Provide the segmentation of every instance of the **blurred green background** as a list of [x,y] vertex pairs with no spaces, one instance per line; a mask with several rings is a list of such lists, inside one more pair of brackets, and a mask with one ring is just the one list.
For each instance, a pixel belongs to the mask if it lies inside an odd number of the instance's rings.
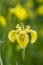
[[[0,52],[1,58],[3,65],[43,65],[43,0],[0,0],[0,16],[4,16],[6,20],[6,27],[3,27],[0,23],[0,41],[3,41],[1,42],[0,43]],[[14,44],[9,41],[8,38],[8,32],[13,29],[15,29],[16,24],[20,23],[21,24],[23,22],[25,26],[28,25],[30,25],[32,28],[33,29],[37,31],[38,33],[38,38],[36,42],[35,41],[35,45],[34,43],[33,45],[29,43],[27,47],[27,49],[26,47],[24,54],[25,52],[25,56],[22,52],[24,51],[21,49],[17,48],[17,44],[16,40]],[[15,8],[18,3],[19,5],[20,3],[21,7],[25,8],[28,12],[28,13],[30,13],[30,14],[27,15],[31,15],[31,14],[31,12],[32,12],[34,14],[30,17],[28,17],[24,20],[22,20],[18,19],[18,16],[17,18],[15,14],[11,15],[11,19],[9,21],[8,16],[9,8]],[[39,11],[37,11],[38,9],[39,7]],[[31,11],[29,12],[29,9]],[[24,57],[24,61],[23,59]]]

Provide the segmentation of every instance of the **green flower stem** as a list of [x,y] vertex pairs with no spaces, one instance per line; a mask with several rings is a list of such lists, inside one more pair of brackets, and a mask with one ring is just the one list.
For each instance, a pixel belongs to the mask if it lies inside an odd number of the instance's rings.
[[22,49],[21,52],[21,56],[23,62],[25,58],[25,49]]

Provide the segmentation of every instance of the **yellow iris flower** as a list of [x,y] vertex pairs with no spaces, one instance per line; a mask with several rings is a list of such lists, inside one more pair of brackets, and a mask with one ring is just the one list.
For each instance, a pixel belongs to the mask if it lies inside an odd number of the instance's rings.
[[[15,8],[11,8],[9,9],[9,13],[8,13],[8,20],[11,20],[11,16],[12,14],[15,14],[16,16],[19,20],[25,20],[28,16],[29,18],[33,18],[34,17],[34,13],[30,9],[29,7],[31,7],[32,6],[32,2],[30,2],[31,3],[31,5],[30,4],[28,4],[23,7],[19,3],[18,5],[17,4]],[[27,9],[28,7],[29,9]],[[29,6],[28,5],[29,5]]]
[[38,15],[43,15],[43,5],[42,5],[38,7],[37,10]]
[[21,7],[21,5],[18,5],[14,8],[10,8],[9,11],[8,17],[10,18],[12,14],[15,14],[20,20],[24,20],[27,16],[27,10],[26,12],[25,8]]
[[25,9],[19,5],[17,5],[14,12],[15,12],[16,15],[19,19],[23,20],[27,17],[27,13]]
[[6,25],[6,21],[5,17],[1,16],[0,17],[0,23],[4,28]]
[[24,30],[24,26],[23,23],[21,27],[18,23],[16,27],[17,29],[16,30],[12,30],[8,33],[8,37],[11,42],[14,42],[15,40],[16,39],[18,43],[18,46],[19,44],[20,48],[25,49],[27,46],[29,42],[28,32],[29,33],[31,34],[31,44],[35,43],[35,42],[37,39],[37,32],[33,30],[32,30],[30,26],[27,26]]

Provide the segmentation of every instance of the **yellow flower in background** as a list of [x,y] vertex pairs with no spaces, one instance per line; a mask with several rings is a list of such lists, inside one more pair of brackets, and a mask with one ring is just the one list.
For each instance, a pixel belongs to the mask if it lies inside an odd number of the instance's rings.
[[43,5],[42,5],[38,7],[37,10],[37,14],[39,15],[43,15]]
[[14,8],[10,8],[9,10],[9,14],[8,14],[10,18],[11,14],[15,14],[20,20],[24,20],[27,16],[27,13],[25,9],[20,5],[16,5],[16,7]]
[[4,28],[6,25],[6,21],[5,17],[1,16],[0,17],[0,23]]
[[[21,5],[18,4],[18,6],[17,4],[15,8],[10,8],[9,11],[8,15],[8,19],[11,20],[12,13],[13,14],[15,14],[17,18],[21,20],[25,20],[27,18],[32,18],[33,20],[34,15],[33,11],[31,11],[30,7],[31,7],[33,3],[31,2],[30,1],[28,6],[28,3],[26,6],[25,4],[23,8]],[[31,4],[30,5],[30,3],[31,3]]]
[[15,7],[15,11],[14,11],[16,15],[19,19],[23,20],[27,17],[27,13],[25,9],[22,7],[20,6],[22,5],[18,5]]
[[35,43],[35,42],[37,39],[37,32],[33,30],[32,30],[30,26],[28,26],[25,28],[24,29],[24,25],[23,22],[21,27],[18,23],[16,26],[17,29],[16,30],[12,30],[8,33],[8,37],[10,41],[14,43],[16,39],[18,43],[18,46],[19,44],[20,48],[25,49],[27,46],[29,42],[29,38],[28,33],[32,34],[31,35],[31,44]]

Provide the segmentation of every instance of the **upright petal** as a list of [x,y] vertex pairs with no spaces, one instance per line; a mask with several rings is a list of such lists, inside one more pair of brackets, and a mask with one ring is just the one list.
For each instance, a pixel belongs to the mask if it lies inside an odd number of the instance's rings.
[[29,26],[27,25],[24,31],[27,33],[31,32],[30,31],[30,27],[31,28],[29,24]]

